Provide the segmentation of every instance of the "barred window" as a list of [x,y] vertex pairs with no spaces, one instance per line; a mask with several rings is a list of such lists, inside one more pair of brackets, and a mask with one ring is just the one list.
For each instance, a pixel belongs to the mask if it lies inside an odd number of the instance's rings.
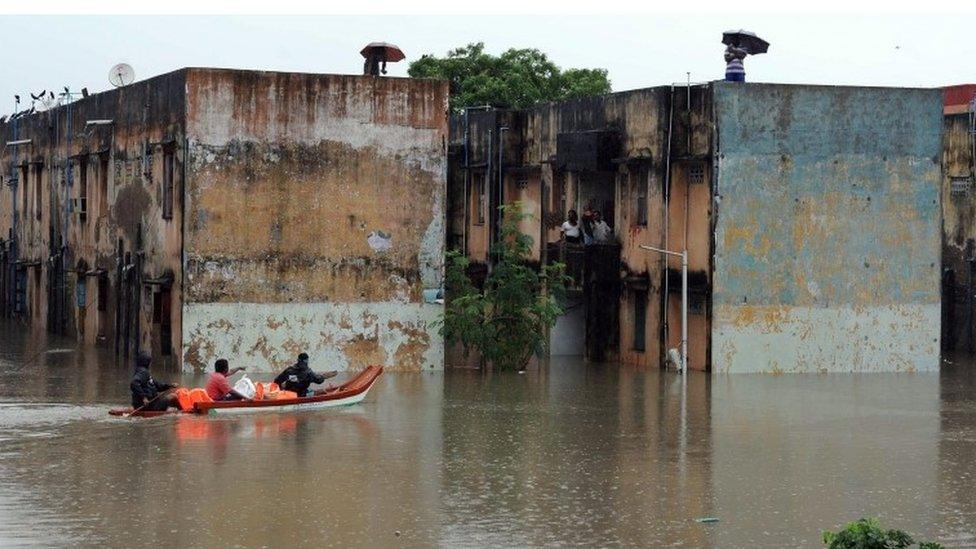
[[646,226],[648,222],[647,195],[647,184],[646,171],[640,168],[636,173],[631,172],[629,176],[633,187],[635,191],[636,200],[634,220],[636,225],[642,226]]
[[173,218],[174,186],[175,158],[174,149],[167,147],[164,151],[163,162],[162,215],[163,219],[169,220]]
[[705,164],[702,162],[695,162],[690,165],[688,169],[689,179],[689,183],[694,184],[701,184],[705,182]]

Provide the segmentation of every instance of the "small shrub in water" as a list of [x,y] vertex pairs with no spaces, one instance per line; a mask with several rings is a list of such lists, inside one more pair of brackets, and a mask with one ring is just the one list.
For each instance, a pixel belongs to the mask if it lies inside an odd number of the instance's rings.
[[[823,532],[823,540],[829,549],[902,549],[912,547],[916,542],[909,534],[900,530],[885,530],[876,518],[863,518],[848,524],[839,532]],[[918,549],[943,549],[943,546],[935,542],[918,542]]]
[[518,202],[500,208],[505,216],[500,238],[492,250],[495,262],[482,291],[476,288],[466,274],[469,260],[457,251],[448,253],[446,280],[448,298],[440,331],[449,343],[460,343],[465,349],[477,351],[484,361],[501,370],[523,368],[534,354],[541,356],[546,352],[546,330],[552,327],[562,311],[555,298],[564,291],[566,277],[560,264],[543,266],[541,273],[527,264],[532,248],[532,238],[519,231],[519,222],[525,217]]

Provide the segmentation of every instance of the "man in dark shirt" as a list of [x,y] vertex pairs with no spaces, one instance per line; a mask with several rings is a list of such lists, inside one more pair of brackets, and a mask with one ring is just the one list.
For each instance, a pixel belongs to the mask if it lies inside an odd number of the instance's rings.
[[297,363],[287,368],[278,375],[274,380],[277,385],[283,389],[297,393],[299,397],[313,396],[318,393],[309,391],[309,387],[312,383],[319,384],[323,383],[325,379],[333,377],[337,375],[336,371],[327,372],[324,374],[318,374],[311,370],[308,364],[308,355],[304,352],[299,355]]
[[178,387],[178,384],[157,383],[150,373],[151,357],[144,353],[139,353],[136,358],[136,363],[130,386],[132,394],[132,403],[133,409],[144,411],[164,411],[171,407],[178,408],[178,401],[175,394],[166,392]]

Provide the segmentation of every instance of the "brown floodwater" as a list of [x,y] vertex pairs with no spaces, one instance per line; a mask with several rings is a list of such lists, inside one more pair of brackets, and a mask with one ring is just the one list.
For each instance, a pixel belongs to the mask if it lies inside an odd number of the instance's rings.
[[[507,547],[573,545],[606,546],[817,547],[823,530],[863,516],[878,516],[888,525],[953,546],[976,546],[976,364],[957,359],[940,374],[758,376],[715,376],[692,373],[685,386],[674,373],[563,360],[527,374],[457,372],[383,375],[363,404],[343,409],[229,417],[167,417],[149,420],[109,418],[107,410],[127,403],[128,368],[114,364],[110,355],[46,336],[26,337],[16,325],[0,322],[0,546],[236,546]],[[202,384],[203,378],[183,377],[183,384]],[[716,523],[698,523],[701,517],[719,518]]]

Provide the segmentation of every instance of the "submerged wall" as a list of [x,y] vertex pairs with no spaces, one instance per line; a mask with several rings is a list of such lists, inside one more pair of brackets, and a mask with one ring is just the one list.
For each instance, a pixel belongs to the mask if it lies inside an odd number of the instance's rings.
[[851,88],[717,83],[714,92],[718,137],[712,336],[714,372],[910,371],[939,368],[940,311],[940,210],[942,102],[941,90]]
[[184,369],[203,369],[220,355],[255,370],[274,370],[293,362],[298,352],[307,351],[318,369],[352,369],[375,363],[407,371],[443,367],[443,344],[431,322],[440,317],[442,306],[424,303],[423,289],[440,289],[444,248],[444,198],[446,175],[447,83],[407,79],[190,69],[187,78],[187,125],[190,153],[187,182],[185,239],[186,275],[183,343]]

